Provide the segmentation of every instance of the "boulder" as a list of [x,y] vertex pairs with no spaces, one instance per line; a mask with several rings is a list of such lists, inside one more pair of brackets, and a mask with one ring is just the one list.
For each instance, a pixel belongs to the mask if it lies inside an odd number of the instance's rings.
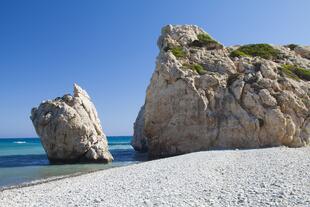
[[[241,46],[231,47],[204,47],[210,42],[217,45],[221,45],[202,29],[193,25],[169,25],[164,27],[158,41],[159,54],[156,60],[156,67],[147,90],[144,107],[139,114],[134,129],[133,147],[138,150],[147,149],[151,158],[165,157],[197,151],[215,149],[256,148],[284,145],[291,147],[307,146],[310,142],[310,82],[303,79],[307,74],[300,75],[304,70],[297,71],[297,67],[310,69],[310,62],[305,55],[299,55],[294,51],[284,46],[277,46],[262,44],[248,47],[244,50],[267,48],[269,53],[261,55],[262,52],[250,51],[251,56],[237,50]],[[205,44],[197,45],[192,42],[205,41]]]
[[33,108],[31,112],[31,119],[36,131],[47,154],[48,158],[51,163],[64,163],[87,162],[101,162],[106,163],[112,161],[113,158],[108,149],[108,142],[101,126],[99,118],[95,107],[86,91],[84,90],[76,84],[74,84],[74,95],[64,95],[53,100],[43,101],[37,108]]

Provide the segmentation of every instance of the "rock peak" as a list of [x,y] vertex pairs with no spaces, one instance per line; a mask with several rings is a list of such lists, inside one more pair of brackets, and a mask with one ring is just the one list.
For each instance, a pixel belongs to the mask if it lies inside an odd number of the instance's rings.
[[193,44],[199,47],[207,46],[212,46],[212,43],[219,43],[217,44],[222,46],[216,49],[220,49],[223,47],[219,42],[214,39],[206,32],[201,28],[195,25],[167,25],[163,27],[161,31],[161,35],[158,40],[158,47],[161,49],[168,50],[173,48],[171,47],[181,47],[185,48],[192,44]]
[[74,96],[76,97],[80,97],[82,96],[87,98],[90,99],[90,97],[86,91],[87,90],[82,89],[78,84],[74,83]]

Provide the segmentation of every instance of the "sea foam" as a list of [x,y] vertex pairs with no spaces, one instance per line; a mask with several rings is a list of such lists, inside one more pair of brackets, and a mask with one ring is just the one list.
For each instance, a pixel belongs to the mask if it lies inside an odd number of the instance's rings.
[[19,144],[24,144],[28,142],[24,141],[15,141],[12,143]]

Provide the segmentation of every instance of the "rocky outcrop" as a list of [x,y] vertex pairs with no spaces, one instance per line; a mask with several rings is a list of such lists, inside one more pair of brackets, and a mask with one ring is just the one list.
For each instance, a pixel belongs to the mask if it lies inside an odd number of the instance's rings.
[[147,138],[146,137],[144,133],[144,106],[142,106],[140,110],[137,118],[134,124],[134,139],[132,139],[131,144],[137,152],[138,151],[143,152],[147,152],[148,150]]
[[102,129],[96,109],[86,91],[74,83],[74,95],[65,95],[61,98],[58,98],[42,102],[38,108],[33,108],[31,112],[31,119],[37,133],[41,139],[42,144],[47,154],[49,160],[53,163],[95,162],[101,162],[105,163],[114,160],[108,149],[107,139]]
[[310,59],[310,46],[298,46],[293,50],[302,57],[305,58]]
[[298,147],[308,145],[310,138],[310,84],[307,80],[309,76],[310,61],[306,58],[305,52],[298,52],[286,46],[274,46],[263,44],[232,47],[226,48],[216,41],[199,27],[190,25],[176,26],[168,25],[162,29],[162,33],[158,41],[160,52],[157,58],[156,67],[147,90],[145,104],[138,116],[135,126],[134,139],[132,143],[135,149],[140,150],[142,145],[148,152],[150,157],[163,157],[203,150],[235,148],[255,148],[284,145],[291,147]]

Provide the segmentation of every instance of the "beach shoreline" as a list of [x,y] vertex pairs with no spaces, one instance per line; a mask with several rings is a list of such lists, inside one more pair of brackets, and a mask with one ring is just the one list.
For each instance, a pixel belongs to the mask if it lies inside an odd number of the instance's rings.
[[109,141],[109,145],[111,152],[115,158],[113,162],[108,164],[98,163],[85,163],[67,164],[51,165],[41,144],[39,138],[20,138],[0,139],[0,178],[0,190],[11,188],[16,188],[16,186],[25,186],[40,182],[45,182],[50,179],[58,179],[64,176],[86,173],[108,168],[131,164],[137,162],[142,162],[147,159],[145,155],[134,151],[130,144],[131,136],[124,136],[120,137],[108,137]]
[[64,179],[73,177],[77,177],[86,174],[94,173],[96,172],[110,169],[128,166],[126,165],[122,166],[113,166],[109,168],[105,169],[100,169],[87,172],[79,172],[71,174],[59,176],[55,176],[43,179],[33,180],[35,181],[25,182],[20,184],[8,186],[4,186],[0,187],[0,193],[7,190],[18,189],[22,188],[29,187],[42,184],[47,183]]
[[0,206],[229,206],[310,206],[310,184],[306,181],[310,181],[310,148],[295,148],[278,147],[274,148],[243,150],[231,150],[199,152],[146,162],[94,172],[47,182],[26,187],[10,189],[0,192]]

